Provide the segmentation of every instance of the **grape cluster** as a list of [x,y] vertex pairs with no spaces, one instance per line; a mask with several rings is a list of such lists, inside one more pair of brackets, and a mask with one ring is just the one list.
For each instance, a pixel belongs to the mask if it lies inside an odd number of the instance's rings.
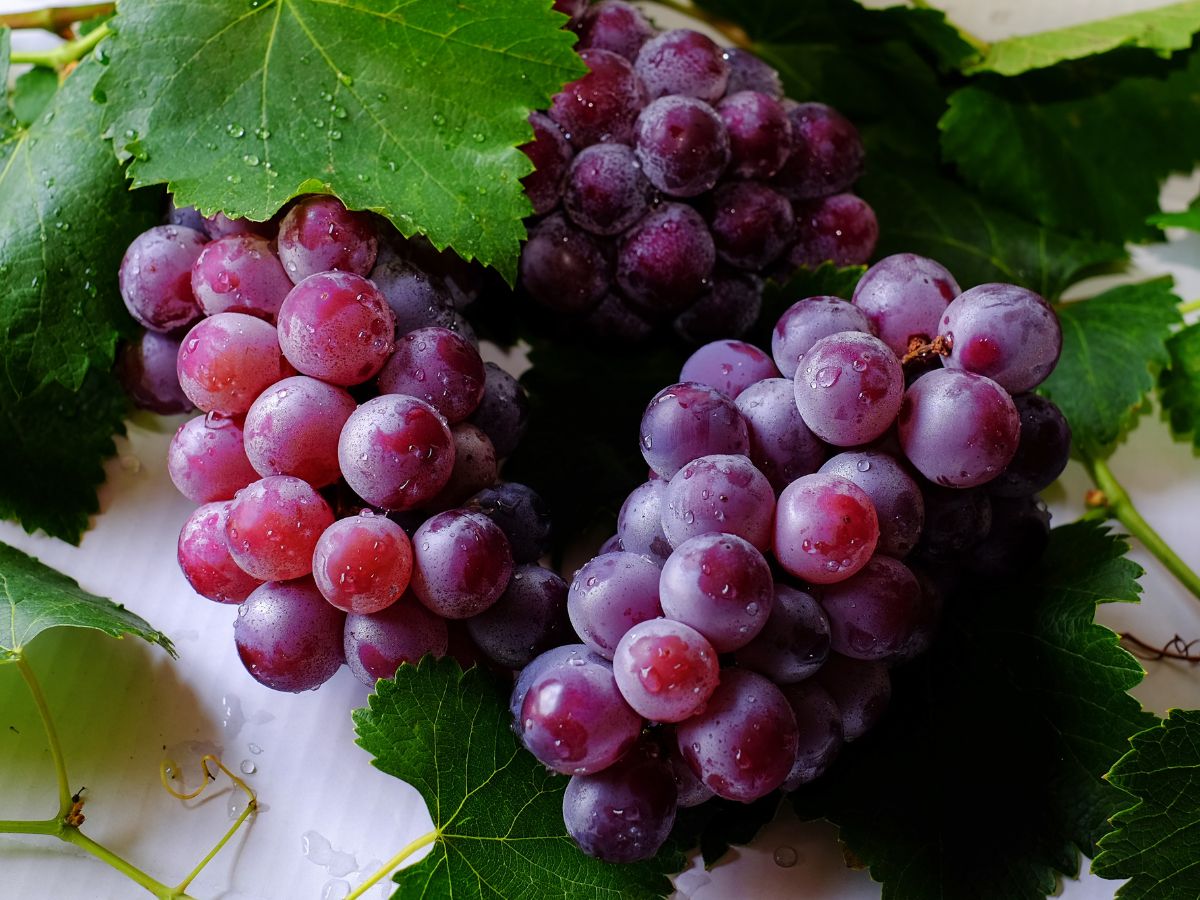
[[572,777],[562,807],[567,830],[585,852],[612,862],[653,856],[670,831],[677,811],[715,796],[747,803],[778,789],[794,790],[824,773],[844,743],[862,737],[881,716],[891,693],[889,669],[925,651],[933,639],[943,604],[959,576],[1011,577],[1037,559],[1048,539],[1049,515],[1036,496],[1066,467],[1071,433],[1055,404],[1030,392],[1051,373],[1061,350],[1061,333],[1055,312],[1040,296],[1010,284],[984,284],[962,292],[950,273],[931,259],[897,254],[868,269],[850,301],[824,296],[797,301],[774,325],[771,353],[736,339],[704,344],[684,364],[679,381],[652,397],[641,421],[640,444],[651,478],[631,492],[620,511],[617,534],[573,576],[567,610],[579,641],[547,651],[519,674],[510,708],[523,745],[547,767]]
[[479,292],[478,272],[419,241],[406,241],[379,219],[347,209],[333,197],[311,195],[292,204],[277,223],[257,223],[172,208],[165,223],[135,238],[120,267],[120,288],[128,309],[147,330],[121,352],[119,368],[130,395],[144,408],[166,413],[200,411],[178,429],[168,449],[168,470],[176,488],[199,506],[181,528],[178,563],[194,590],[213,601],[240,605],[233,636],[249,674],[269,687],[290,692],[317,688],[344,663],[365,683],[392,676],[401,662],[447,653],[450,623],[459,622],[488,658],[499,665],[522,666],[565,631],[565,581],[535,563],[547,550],[550,523],[542,500],[524,484],[498,482],[498,461],[513,452],[525,426],[529,403],[522,387],[502,369],[483,361],[461,311]]
[[519,264],[522,289],[539,303],[584,322],[588,332],[603,340],[631,341],[646,337],[659,323],[672,321],[678,334],[695,343],[744,333],[759,316],[763,276],[785,277],[797,268],[831,260],[840,265],[865,263],[874,249],[879,229],[871,207],[849,190],[863,169],[863,147],[855,127],[836,110],[817,102],[799,103],[784,97],[778,73],[743,49],[723,49],[702,34],[684,28],[657,33],[637,9],[621,0],[606,0],[584,9],[577,3],[558,3],[578,35],[576,49],[590,72],[555,95],[548,111],[532,113],[533,140],[522,148],[537,168],[523,182],[535,214]]

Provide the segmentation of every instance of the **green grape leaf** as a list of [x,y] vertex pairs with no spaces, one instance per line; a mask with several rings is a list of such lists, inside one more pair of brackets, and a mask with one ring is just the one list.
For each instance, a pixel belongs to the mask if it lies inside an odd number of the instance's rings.
[[31,69],[17,78],[13,88],[11,99],[12,110],[20,127],[28,127],[43,112],[58,88],[58,77],[56,72],[50,68],[38,66]]
[[[0,543],[0,659],[17,657],[29,643],[41,633],[51,628],[68,627],[95,629],[114,637],[132,635],[162,647],[174,657],[175,652],[170,639],[121,605],[83,590],[75,580],[45,565],[34,558],[4,543]],[[9,611],[3,611],[3,605],[9,605]]]
[[1191,438],[1195,446],[1200,450],[1200,324],[1192,324],[1171,336],[1166,345],[1169,356],[1169,363],[1162,371],[1159,378],[1159,397],[1163,412],[1176,436],[1184,439]]
[[1091,855],[1109,819],[1128,799],[1103,776],[1128,747],[1128,737],[1155,721],[1127,692],[1143,678],[1143,670],[1110,630],[1093,622],[1097,603],[1137,601],[1141,568],[1124,556],[1129,545],[1097,522],[1080,522],[1055,529],[1042,562],[1016,579],[972,580],[947,600],[937,643],[921,658],[894,670],[893,704],[871,736],[847,746],[829,774],[792,795],[799,814],[807,818],[825,817],[839,826],[842,843],[882,883],[884,900],[935,897],[972,897],[978,900],[1039,900],[1055,890],[1057,874],[1076,874],[1080,851]]
[[572,35],[560,27],[565,19],[540,0],[414,0],[401,4],[377,0],[258,0],[237,4],[216,0],[125,0],[110,25],[118,34],[103,45],[111,58],[96,95],[105,102],[104,124],[120,155],[132,157],[129,172],[135,185],[167,183],[179,203],[265,220],[297,193],[332,192],[353,208],[374,210],[390,218],[405,235],[427,234],[437,247],[452,246],[460,256],[497,267],[511,282],[529,208],[519,181],[533,166],[516,147],[530,139],[529,110],[546,107],[551,94],[586,70],[571,49]]
[[1130,880],[1116,891],[1119,900],[1191,900],[1200,895],[1200,762],[1200,710],[1172,710],[1164,721],[1132,738],[1132,749],[1114,765],[1108,776],[1109,782],[1136,798],[1136,804],[1113,817],[1114,830],[1099,841],[1100,853],[1093,861],[1092,871],[1105,878]]
[[1147,220],[1149,224],[1162,228],[1171,227],[1180,227],[1200,231],[1200,197],[1196,197],[1186,210],[1174,212],[1162,211],[1149,216]]
[[493,898],[530,897],[581,900],[604,897],[664,898],[673,890],[666,874],[683,868],[683,854],[667,851],[645,864],[611,865],[582,854],[566,834],[562,819],[562,800],[567,778],[550,773],[520,746],[511,728],[506,692],[477,667],[464,673],[453,660],[425,658],[416,666],[402,665],[393,680],[380,680],[366,707],[353,712],[358,744],[373,756],[374,766],[416,787],[428,804],[438,836],[430,855],[395,874],[396,898]]
[[671,838],[673,845],[682,848],[698,847],[705,867],[710,869],[723,859],[733,845],[748,845],[762,828],[774,820],[780,806],[781,796],[777,791],[749,803],[741,803],[720,798],[713,798],[695,807],[679,809]]
[[1194,36],[1200,29],[1200,1],[1189,0],[1171,5],[1044,32],[1007,38],[992,43],[980,60],[966,67],[967,73],[992,72],[1005,76],[1014,76],[1030,70],[1048,67],[1061,62],[1100,54],[1119,47],[1133,47],[1149,49],[1165,56],[1190,47]]
[[1088,456],[1105,457],[1133,422],[1148,392],[1154,387],[1153,371],[1169,364],[1167,342],[1172,328],[1180,319],[1170,277],[1164,277],[1137,284],[1117,287],[1087,300],[1060,304],[1057,310],[1063,333],[1063,349],[1057,367],[1039,389],[1058,404],[1071,425],[1073,445]]

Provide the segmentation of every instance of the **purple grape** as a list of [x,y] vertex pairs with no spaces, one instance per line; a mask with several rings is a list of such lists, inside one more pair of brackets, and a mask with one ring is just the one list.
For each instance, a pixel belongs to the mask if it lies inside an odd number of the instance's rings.
[[576,226],[600,235],[615,235],[632,225],[641,218],[648,208],[652,190],[632,149],[622,144],[597,144],[584,149],[574,159],[567,173],[563,190],[563,207]]
[[692,461],[672,476],[667,488],[663,518],[663,530],[673,547],[678,547],[689,538],[714,532],[737,535],[763,551],[771,546],[771,525],[775,510],[775,495],[767,478],[743,455],[708,455]]
[[406,510],[418,507],[435,496],[449,480],[454,464],[454,442],[449,428],[439,413],[423,401],[402,395],[389,394],[374,398],[361,405],[348,419],[339,437],[338,454],[342,474],[350,488],[367,502],[381,509]]
[[154,227],[136,237],[124,254],[119,270],[119,289],[126,308],[136,321],[151,331],[168,332],[188,326],[200,318],[202,312],[192,291],[191,282],[192,268],[207,242],[204,233],[174,224]]
[[246,313],[273,322],[285,297],[293,286],[270,244],[265,238],[250,234],[241,234],[218,239],[206,245],[194,263],[191,276],[191,287],[196,300],[206,315],[227,312]]
[[533,563],[548,552],[551,533],[551,522],[549,512],[543,500],[531,487],[515,482],[502,482],[477,492],[467,503],[466,507],[487,516],[503,531],[508,539],[514,560],[518,563]]
[[731,157],[730,138],[724,122],[710,105],[693,97],[673,95],[661,97],[647,105],[638,117],[635,128],[636,137],[635,148],[645,175],[653,186],[673,197],[693,197],[712,189],[729,164]]
[[654,29],[637,8],[621,0],[603,0],[587,9],[577,29],[579,37],[576,50],[602,49],[618,54],[631,62],[635,61],[641,46],[655,34]]
[[661,33],[644,43],[636,57],[635,68],[645,88],[647,99],[652,100],[669,95],[682,95],[714,104],[725,94],[729,76],[729,65],[724,58],[724,51],[703,34],[689,29],[673,29]]
[[528,665],[540,654],[572,635],[567,612],[567,584],[557,573],[537,565],[520,565],[515,568],[505,591],[493,605],[481,613],[466,620],[466,629],[477,646],[493,663],[516,670]]
[[784,256],[790,267],[816,267],[828,260],[839,266],[864,265],[873,253],[878,240],[879,226],[873,209],[862,199],[852,194],[842,193],[818,200],[795,203],[793,207],[796,223],[797,241]]
[[564,134],[577,150],[595,143],[613,142],[631,143],[634,123],[645,101],[642,84],[629,60],[601,48],[580,51],[579,56],[589,69],[588,74],[564,86],[563,90],[553,97],[548,115],[563,130]]
[[869,334],[858,332],[843,332],[819,339],[805,354],[795,374],[795,400],[804,422],[821,439],[836,446],[852,446],[867,443],[881,436],[896,419],[904,394],[904,377],[899,361],[886,344]]
[[236,563],[230,553],[225,527],[229,502],[220,501],[204,504],[197,508],[182,526],[177,543],[177,557],[181,571],[192,588],[200,595],[219,603],[241,603],[262,582],[243,571]]
[[560,213],[554,213],[533,226],[520,258],[520,278],[525,289],[536,301],[560,312],[578,314],[594,308],[609,289],[612,278],[612,267],[599,241],[589,233],[574,226]]
[[815,674],[825,662],[830,650],[830,624],[820,604],[809,594],[777,582],[774,586],[774,602],[766,623],[761,632],[749,643],[737,650],[736,657],[738,665],[764,675],[780,686],[801,681]]
[[718,268],[710,279],[709,286],[692,305],[674,320],[675,332],[686,341],[697,344],[728,336],[742,336],[757,322],[762,306],[762,281],[756,276],[743,272],[724,271]]
[[257,397],[274,383],[295,373],[281,353],[275,327],[260,319],[242,313],[220,313],[198,322],[181,341],[176,370],[181,388],[195,406],[203,411],[235,416],[246,413]]
[[445,328],[431,327],[412,331],[397,340],[395,350],[378,376],[380,393],[408,394],[429,403],[452,424],[463,420],[475,410],[483,396],[485,376],[483,362],[478,351],[465,338]]
[[636,624],[623,635],[613,656],[613,672],[622,695],[639,716],[658,722],[679,722],[701,712],[719,681],[719,664],[716,651],[706,638],[690,626],[670,619],[658,618]]
[[945,562],[955,560],[980,543],[990,531],[992,519],[991,502],[986,492],[976,489],[948,489],[925,484],[923,488],[925,518],[917,553],[923,558],[933,562]]
[[186,227],[207,235],[206,220],[196,207],[192,206],[177,207],[172,197],[168,195],[167,204],[167,211],[163,219],[163,224]]
[[611,292],[606,294],[597,306],[588,313],[582,324],[584,333],[589,334],[598,341],[622,344],[634,344],[646,339],[654,331],[654,324],[627,304],[619,294]]
[[1012,460],[1002,474],[989,483],[988,491],[997,496],[1015,498],[1034,494],[1049,486],[1064,470],[1069,460],[1071,441],[1070,427],[1060,410],[1052,401],[1034,394],[1025,394],[1012,398],[1021,420],[1018,448]]
[[512,725],[515,732],[520,735],[522,728],[520,714],[528,688],[544,673],[573,662],[591,659],[606,663],[601,658],[591,653],[585,645],[580,643],[564,645],[550,648],[537,656],[518,673],[510,698],[509,710],[513,720]]
[[943,361],[946,367],[986,376],[1011,393],[1028,391],[1040,384],[1053,370],[1061,353],[1062,335],[1057,316],[1048,303],[1036,293],[1014,285],[1002,284],[982,284],[962,293],[944,309],[940,332],[952,348]]
[[677,808],[689,808],[697,806],[714,797],[714,792],[702,782],[682,756],[674,729],[667,727],[658,729],[668,765],[677,790]]
[[116,372],[126,393],[138,408],[165,415],[190,412],[194,407],[180,386],[176,366],[180,343],[178,339],[156,332],[145,330],[133,341],[122,344],[117,357]]
[[649,466],[662,478],[669,479],[688,463],[702,456],[717,454],[745,454],[749,452],[749,442],[746,423],[732,400],[716,389],[706,385],[691,383],[679,383],[663,389],[648,404],[640,424],[640,443],[642,454]]
[[723,260],[734,266],[752,270],[761,269],[777,258],[794,238],[795,222],[791,203],[779,194],[763,184],[748,181],[723,183],[713,193],[711,214],[709,222],[717,254]]
[[861,450],[842,453],[832,458],[820,467],[820,472],[841,477],[854,483],[866,493],[876,511],[880,533],[876,552],[896,558],[903,558],[914,548],[920,536],[924,519],[924,503],[920,488],[914,480],[892,456],[877,450]]
[[454,447],[454,462],[449,478],[443,487],[428,503],[430,510],[441,511],[461,506],[468,498],[496,482],[499,470],[495,450],[489,438],[480,428],[467,422],[461,422],[451,426],[451,434]]
[[983,484],[998,476],[1011,461],[1019,443],[1020,417],[1010,396],[1000,385],[985,376],[954,369],[940,369],[929,372],[917,379],[905,395],[898,417],[899,439],[905,455],[925,477],[939,485],[962,488]]
[[844,740],[850,742],[859,739],[876,724],[886,709],[891,695],[891,682],[887,667],[884,663],[855,660],[833,653],[816,676],[817,683],[827,691],[837,705],[841,715]]
[[718,652],[725,653],[745,646],[765,628],[772,609],[774,590],[770,568],[762,554],[749,542],[735,535],[726,533],[709,533],[681,542],[666,562],[661,573],[660,588],[664,613],[670,618],[688,625],[704,636]]
[[989,578],[1012,578],[1022,575],[1042,556],[1049,542],[1050,530],[1050,512],[1044,503],[1036,497],[1028,496],[1012,499],[993,497],[991,502],[992,512],[991,528],[986,538],[974,547],[966,561],[972,571]]
[[671,555],[672,549],[662,527],[662,512],[666,491],[666,483],[660,480],[645,482],[628,495],[619,512],[617,526],[621,546],[627,551],[662,562]]
[[635,624],[661,616],[663,612],[659,600],[659,566],[642,556],[629,552],[612,552],[593,558],[576,572],[568,592],[568,614],[576,633],[592,650],[606,659],[611,659],[622,636]]
[[377,613],[396,602],[408,587],[413,565],[413,554],[410,540],[401,527],[383,516],[366,512],[335,522],[322,533],[314,548],[312,566],[314,582],[327,601],[344,612],[367,615]]
[[747,50],[739,48],[726,48],[722,54],[729,67],[727,95],[749,90],[761,92],[778,99],[783,99],[784,93],[779,73],[774,69]]
[[445,285],[449,292],[453,306],[458,310],[464,309],[478,298],[484,287],[486,276],[484,268],[477,260],[465,261],[450,247],[439,250],[423,235],[415,234],[402,242],[402,254],[419,269],[439,278]]
[[481,613],[497,601],[506,588],[513,571],[513,562],[507,538],[498,526],[481,514],[459,509],[438,514],[424,523],[413,536],[414,562],[411,584],[413,592],[426,607],[445,618],[462,619]]
[[829,692],[818,684],[809,681],[785,686],[781,689],[797,720],[798,742],[796,758],[790,773],[781,788],[785,791],[793,791],[824,774],[836,758],[844,742],[841,712]]
[[429,612],[408,593],[384,610],[373,614],[347,614],[344,629],[344,654],[348,668],[360,682],[372,688],[380,678],[392,678],[402,663],[417,664],[427,653],[439,658],[447,653],[448,636],[446,621]]
[[332,510],[316,490],[297,477],[279,475],[266,477],[240,490],[230,504],[226,526],[231,554],[239,566],[248,573],[263,581],[282,581],[304,577],[312,572],[314,550],[320,536],[334,521]]
[[197,503],[232,499],[236,492],[258,479],[259,475],[251,465],[245,451],[242,424],[237,420],[215,414],[197,416],[180,426],[170,443],[167,453],[167,469],[172,482],[185,497]]
[[882,555],[873,557],[857,574],[821,590],[821,602],[829,619],[832,649],[839,654],[857,659],[887,661],[905,654],[921,620],[923,609],[920,586],[911,571],[897,560]]
[[888,256],[869,268],[855,288],[853,302],[868,318],[874,332],[901,358],[907,353],[911,338],[918,337],[927,342],[938,334],[939,322],[948,304],[961,292],[958,284],[949,271],[933,260],[913,254],[905,253]]
[[793,383],[786,378],[766,378],[748,387],[737,396],[736,404],[747,425],[750,443],[749,458],[766,477],[777,494],[798,477],[816,472],[825,459],[826,447],[806,426],[795,403]]
[[455,326],[460,317],[454,308],[449,289],[440,277],[423,270],[384,245],[380,249],[378,260],[369,277],[394,313],[397,334],[402,335],[422,327],[437,326],[447,327],[460,333],[474,343],[473,332]]
[[777,561],[789,573],[812,584],[830,584],[847,579],[865,566],[874,552],[879,536],[877,514],[867,494],[851,481],[834,475],[818,473],[799,478],[782,491],[779,497],[775,521],[774,550]]
[[469,421],[479,427],[489,436],[498,458],[506,458],[516,449],[527,426],[529,414],[529,399],[527,391],[516,379],[493,362],[486,362],[484,392],[479,404]]
[[770,357],[757,347],[739,340],[722,340],[709,343],[699,348],[685,361],[680,374],[680,381],[705,384],[720,390],[735,401],[742,391],[759,381],[776,377],[779,373]]
[[727,669],[722,672],[721,682],[704,712],[677,726],[676,735],[682,756],[703,782],[719,796],[739,802],[750,802],[780,787],[794,765],[798,744],[796,717],[784,696],[777,687],[761,675],[740,669]]
[[861,332],[869,334],[873,331],[868,320],[861,310],[844,300],[830,296],[816,296],[799,301],[788,308],[778,320],[772,332],[772,352],[774,360],[784,377],[793,378],[802,358],[818,340],[842,332]]
[[278,235],[278,254],[290,279],[297,284],[311,275],[335,270],[364,277],[374,266],[378,248],[376,230],[371,219],[366,213],[349,211],[339,199],[331,196],[313,195],[299,200],[293,204],[280,223]]
[[789,158],[792,148],[792,129],[787,111],[781,102],[768,94],[755,91],[741,91],[728,94],[717,104],[716,109],[725,124],[729,135],[731,151],[730,174],[742,178],[768,178],[776,174]]
[[613,534],[602,543],[597,551],[597,556],[615,552],[621,552],[623,548],[619,535]]
[[341,430],[358,405],[345,390],[306,376],[294,376],[278,382],[258,397],[247,413],[243,427],[246,455],[260,476],[285,474],[299,477],[315,487],[324,487],[337,481],[340,476],[338,445]]
[[677,203],[665,203],[650,212],[626,233],[618,249],[615,278],[625,297],[640,310],[655,316],[673,315],[689,305],[702,291],[715,264],[716,255],[712,237],[699,213],[690,207]]
[[518,147],[533,163],[535,169],[521,180],[535,215],[545,214],[557,206],[561,197],[564,178],[573,156],[573,150],[557,124],[543,112],[533,111],[528,118],[533,130],[533,140]]
[[246,218],[230,218],[225,213],[218,211],[214,215],[204,217],[202,231],[214,240],[236,235],[253,234],[274,239],[278,229],[272,221],[259,222]]
[[552,7],[554,10],[568,16],[570,20],[565,27],[573,27],[583,15],[587,5],[587,0],[553,0]]
[[310,579],[286,582],[269,582],[259,587],[240,605],[234,625],[234,637],[239,657],[249,674],[263,685],[274,690],[296,693],[317,688],[335,674],[344,661],[343,636],[346,614],[326,603]]
[[792,200],[806,200],[826,197],[845,191],[862,174],[864,154],[863,144],[855,126],[836,110],[823,103],[787,103],[787,110],[793,140],[792,151],[776,179],[778,189]]

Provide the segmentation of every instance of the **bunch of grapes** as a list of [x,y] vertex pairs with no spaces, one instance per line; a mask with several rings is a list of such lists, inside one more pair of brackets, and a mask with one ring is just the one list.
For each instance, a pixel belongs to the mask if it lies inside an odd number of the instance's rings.
[[147,331],[122,351],[118,367],[131,396],[143,407],[163,413],[200,411],[177,431],[168,450],[168,471],[179,492],[200,505],[179,533],[178,560],[187,581],[205,598],[239,606],[233,637],[249,674],[268,687],[291,692],[317,688],[344,663],[367,685],[394,674],[400,663],[448,651],[448,622],[465,621],[465,630],[495,663],[517,667],[559,640],[565,625],[565,582],[536,562],[546,551],[550,526],[542,500],[525,485],[498,482],[498,461],[515,449],[527,421],[527,397],[519,384],[499,367],[484,363],[460,310],[479,292],[477,271],[419,241],[406,241],[374,216],[347,210],[336,198],[311,195],[292,204],[277,224],[201,217],[191,209],[172,209],[167,222],[135,238],[120,267],[120,287],[126,306]]
[[998,577],[1016,574],[1038,558],[1048,539],[1049,515],[1036,496],[1065,468],[1071,439],[1065,420],[1053,403],[1030,392],[1052,372],[1061,350],[1061,331],[1054,311],[1039,295],[1009,284],[984,284],[961,293],[952,275],[932,259],[896,254],[869,268],[849,302],[826,295],[797,301],[775,324],[770,352],[734,339],[702,345],[684,364],[679,381],[654,395],[641,420],[640,447],[651,474],[623,503],[615,537],[575,574],[568,593],[568,613],[580,642],[547,651],[520,674],[511,698],[515,726],[526,748],[550,769],[571,776],[562,808],[567,829],[585,852],[615,862],[652,856],[670,833],[678,807],[694,806],[714,796],[747,803],[778,789],[791,791],[823,774],[845,742],[859,739],[878,720],[890,697],[889,669],[925,651],[934,636],[942,605],[959,574]]
[[520,281],[525,292],[541,304],[584,322],[588,332],[602,339],[630,341],[646,337],[658,323],[672,321],[678,334],[695,343],[744,333],[760,314],[763,276],[786,277],[797,268],[831,260],[840,265],[865,263],[874,249],[879,230],[871,207],[848,191],[863,170],[863,147],[855,127],[834,109],[816,102],[798,103],[784,97],[778,73],[746,51],[721,48],[704,35],[684,28],[657,33],[637,9],[621,0],[605,0],[584,10],[579,3],[558,3],[579,36],[576,48],[590,72],[555,95],[549,110],[531,115],[535,138],[523,148],[537,168],[523,181],[535,214],[520,261]]

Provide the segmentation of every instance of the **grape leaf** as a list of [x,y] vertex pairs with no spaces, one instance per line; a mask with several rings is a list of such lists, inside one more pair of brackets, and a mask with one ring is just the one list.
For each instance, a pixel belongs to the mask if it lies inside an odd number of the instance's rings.
[[28,127],[44,110],[58,88],[58,77],[54,70],[46,67],[36,66],[15,79],[11,100],[12,109],[19,126]]
[[679,809],[671,838],[672,843],[680,849],[698,847],[705,867],[710,869],[724,858],[732,845],[748,845],[762,828],[774,820],[780,806],[781,796],[777,791],[749,803],[741,803],[716,797],[694,807]]
[[511,282],[529,205],[518,182],[533,166],[516,147],[531,138],[528,110],[545,106],[562,84],[586,71],[571,49],[572,35],[560,28],[565,19],[540,0],[414,0],[401,4],[378,0],[259,0],[238,4],[215,0],[125,0],[110,25],[118,34],[104,43],[111,60],[96,95],[105,101],[104,124],[120,155],[133,156],[129,171],[135,185],[167,182],[180,203],[257,219],[270,218],[291,196],[312,191],[336,192],[350,207],[375,210],[389,217],[405,235],[426,233],[439,248],[450,245],[463,257],[496,266]]
[[1200,895],[1200,762],[1200,710],[1172,710],[1163,722],[1132,737],[1132,749],[1109,771],[1109,782],[1137,798],[1137,804],[1118,813],[1113,819],[1114,830],[1100,841],[1101,852],[1093,862],[1091,871],[1107,879],[1131,879],[1117,891],[1118,900],[1190,900]]
[[379,681],[367,707],[353,712],[359,745],[372,755],[374,766],[413,785],[424,796],[439,834],[432,852],[420,862],[396,872],[397,898],[537,898],[664,897],[673,889],[665,874],[681,870],[685,862],[681,853],[665,852],[646,864],[609,865],[582,854],[566,834],[562,820],[562,797],[567,778],[550,773],[520,747],[512,731],[506,693],[477,667],[464,673],[453,660],[426,658],[416,666],[402,665],[394,679]]
[[[174,657],[175,653],[171,640],[124,607],[83,590],[75,580],[43,564],[34,558],[4,543],[0,543],[0,660],[20,655],[24,647],[42,632],[55,627],[71,627],[95,629],[114,637],[130,634],[162,647]],[[9,605],[9,611],[2,611],[3,605]]]
[[1176,4],[1034,34],[1010,37],[992,43],[982,58],[966,67],[967,73],[992,72],[1006,76],[1017,75],[1030,70],[1051,66],[1060,62],[1100,54],[1119,47],[1135,47],[1149,49],[1166,56],[1174,51],[1188,48],[1200,27],[1200,0],[1189,0]]
[[1155,383],[1151,372],[1170,363],[1167,345],[1171,327],[1181,321],[1170,277],[1164,277],[1137,284],[1116,287],[1088,300],[1061,304],[1056,308],[1063,331],[1063,351],[1057,366],[1040,390],[1059,405],[1071,425],[1074,446],[1087,455],[1105,457],[1136,417],[1137,410]]
[[972,897],[982,900],[1041,898],[1055,889],[1056,873],[1076,874],[1080,851],[1091,854],[1111,815],[1128,799],[1102,777],[1128,747],[1128,737],[1154,722],[1126,692],[1143,678],[1143,668],[1119,646],[1117,634],[1093,622],[1097,603],[1137,601],[1141,568],[1124,556],[1129,546],[1097,522],[1080,522],[1054,529],[1047,553],[1036,569],[1013,581],[971,582],[960,595],[948,597],[938,642],[925,656],[894,671],[893,705],[877,729],[862,741],[851,744],[826,776],[792,795],[800,815],[807,818],[825,817],[839,826],[842,843],[883,883],[883,898]]
[[1192,439],[1196,447],[1200,449],[1200,324],[1193,324],[1175,333],[1167,342],[1169,363],[1159,376],[1159,398],[1165,415],[1169,422],[1173,433],[1178,437]]
[[1172,227],[1181,227],[1193,230],[1200,231],[1200,197],[1197,197],[1186,210],[1175,212],[1158,212],[1147,218],[1148,223],[1161,228]]

